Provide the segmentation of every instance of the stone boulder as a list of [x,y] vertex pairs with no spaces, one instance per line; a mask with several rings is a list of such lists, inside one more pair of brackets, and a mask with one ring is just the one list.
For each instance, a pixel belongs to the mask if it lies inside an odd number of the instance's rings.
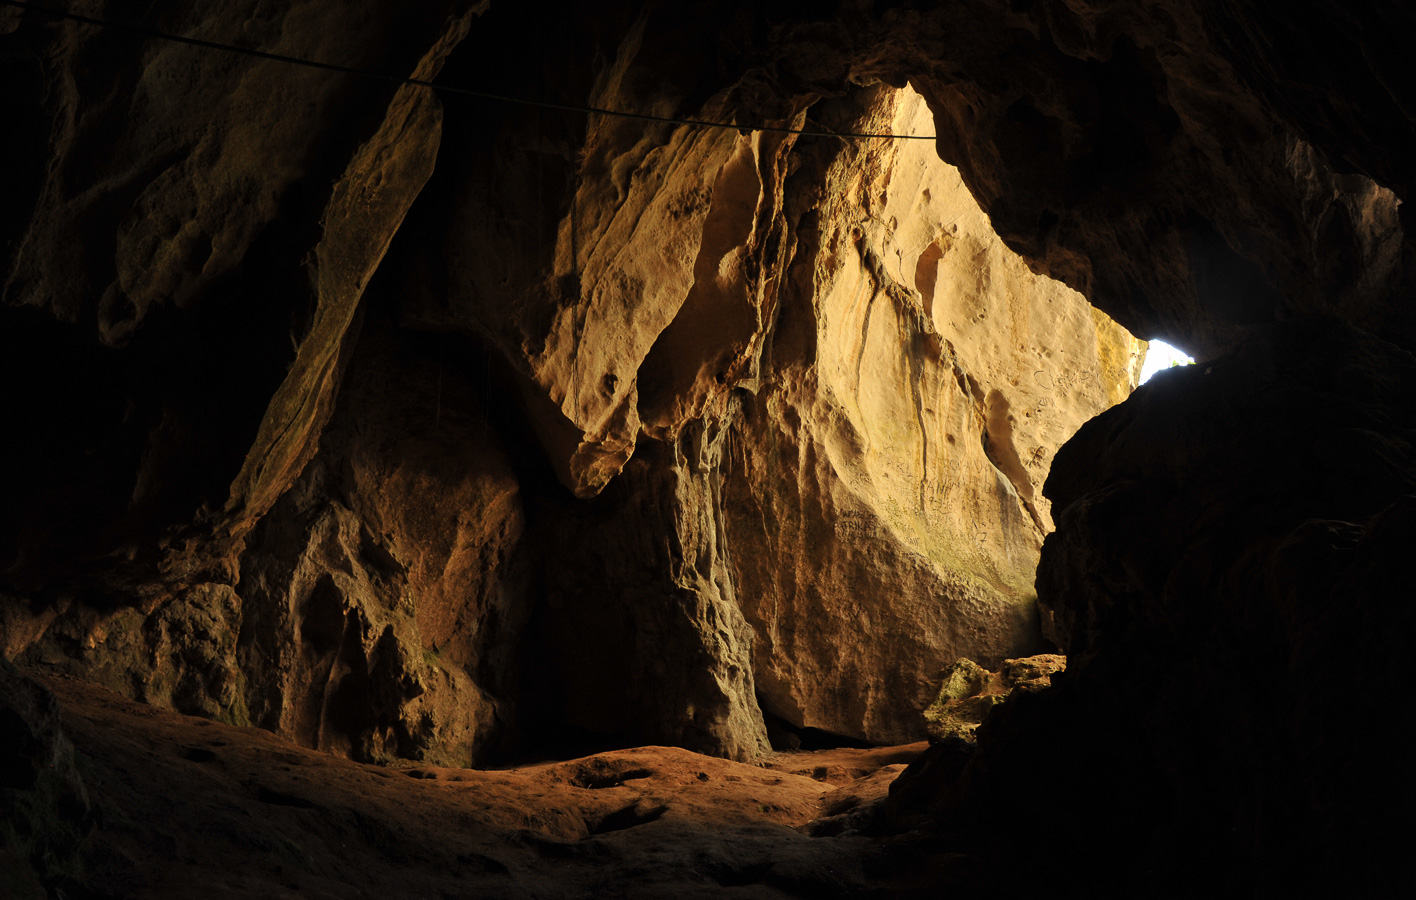
[[1054,654],[1041,654],[1033,657],[1005,660],[1000,671],[992,672],[967,659],[961,659],[941,673],[942,684],[938,698],[923,713],[930,742],[938,743],[955,738],[972,742],[979,726],[994,707],[1007,702],[1014,691],[1035,692],[1050,686],[1052,677],[1066,668],[1066,657]]

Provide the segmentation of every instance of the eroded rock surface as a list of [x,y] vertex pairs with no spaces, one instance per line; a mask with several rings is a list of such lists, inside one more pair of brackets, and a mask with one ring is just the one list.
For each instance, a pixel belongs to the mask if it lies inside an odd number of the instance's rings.
[[[1128,392],[1140,346],[1069,290],[1035,275],[995,237],[957,172],[936,159],[930,142],[866,144],[541,111],[296,69],[281,88],[310,124],[240,115],[282,72],[271,60],[208,57],[159,42],[148,56],[123,43],[135,69],[97,98],[73,84],[32,110],[51,126],[23,159],[52,161],[15,246],[5,297],[45,339],[21,350],[17,367],[62,355],[79,381],[101,385],[81,410],[88,427],[42,440],[18,468],[38,471],[9,526],[6,652],[186,712],[264,725],[308,745],[366,760],[398,755],[465,763],[562,731],[604,743],[664,742],[747,760],[769,748],[759,702],[793,724],[883,742],[915,739],[939,669],[960,655],[995,661],[1039,649],[1030,575],[1050,514],[1038,490],[1052,452],[1082,420]],[[749,106],[755,77],[685,49],[685,23],[720,28],[719,10],[692,7],[536,21],[549,53],[508,55],[496,29],[530,28],[537,11],[461,3],[420,10],[386,45],[370,41],[392,9],[371,9],[360,27],[330,32],[327,4],[254,16],[165,13],[158,25],[298,56],[472,82],[634,112],[728,120]],[[804,125],[808,111],[835,129],[929,132],[932,119],[921,96],[863,82],[832,102],[795,90],[772,121]],[[91,77],[90,60],[118,34],[30,18],[16,32],[12,59]],[[115,241],[60,270],[49,250],[81,222]],[[50,500],[76,453],[104,461]],[[81,163],[117,134],[122,154],[92,172]],[[126,104],[150,123],[126,131],[117,112]],[[43,432],[51,415],[38,405],[21,418]],[[83,113],[70,129],[64,102]]]
[[829,782],[795,770],[818,768],[812,754],[782,755],[779,769],[750,766],[667,747],[643,747],[559,762],[485,771],[425,766],[394,768],[359,764],[302,748],[259,729],[236,728],[132,703],[92,685],[60,679],[50,682],[59,695],[78,750],[85,756],[101,822],[86,842],[84,890],[174,899],[212,891],[238,897],[343,897],[369,893],[521,898],[567,898],[605,895],[795,897],[847,896],[868,889],[869,842],[857,835],[821,839],[801,832],[852,796],[867,804],[920,747],[850,754],[852,775]]
[[[1086,4],[1070,0],[803,4],[387,4],[310,3],[152,6],[144,21],[167,31],[547,100],[674,117],[831,130],[927,128],[895,92],[909,84],[928,107],[936,149],[979,205],[974,210],[926,148],[641,121],[459,98],[163,43],[7,8],[0,24],[7,95],[0,365],[7,396],[0,526],[0,642],[7,657],[90,676],[152,703],[270,727],[337,754],[466,762],[525,729],[674,742],[745,758],[764,747],[759,705],[796,723],[880,739],[915,721],[951,654],[999,660],[1029,638],[1030,559],[1055,513],[1041,584],[1049,633],[1075,656],[1067,680],[1011,703],[981,729],[977,750],[941,743],[899,795],[945,850],[902,855],[923,865],[919,893],[1034,875],[1136,893],[1213,891],[1200,874],[1221,869],[1250,894],[1376,891],[1407,834],[1375,825],[1409,802],[1405,763],[1382,729],[1410,727],[1400,693],[1409,606],[1374,599],[1409,595],[1410,351],[1416,344],[1410,197],[1416,181],[1409,6],[1388,2]],[[1120,394],[1081,375],[1128,371],[1123,337],[1033,276],[1056,275],[1140,336],[1169,338],[1204,358],[1087,429],[1040,497],[1041,463],[1076,421]],[[1017,836],[1061,810],[1098,817],[1050,842]],[[984,215],[1022,264],[974,226]]]
[[[1056,448],[1085,420],[1125,396],[1136,381],[1144,346],[1065,287],[1035,274],[995,236],[955,170],[939,161],[927,142],[828,146],[818,142],[800,151],[804,161],[788,194],[800,223],[777,321],[756,382],[744,385],[726,523],[743,608],[754,629],[757,687],[771,711],[792,723],[889,743],[923,738],[919,713],[938,694],[938,670],[965,656],[991,664],[1042,650],[1032,587],[1037,554],[1052,519],[1040,489]],[[836,109],[836,130],[928,133],[930,118],[922,99],[912,92],[880,89]]]
[[1040,654],[1029,658],[1005,660],[1001,669],[995,672],[983,668],[967,658],[961,659],[941,674],[942,681],[939,696],[924,712],[925,726],[933,743],[953,739],[972,741],[978,728],[993,708],[1006,702],[1014,691],[1035,692],[1050,686],[1052,677],[1066,668],[1066,657],[1054,654]]
[[442,358],[435,338],[368,336],[352,360],[337,411],[314,461],[256,530],[244,557],[240,590],[245,602],[238,649],[251,720],[301,743],[364,760],[404,757],[445,764],[469,764],[497,742],[499,672],[507,668],[504,621],[515,616],[508,588],[510,558],[524,527],[517,481],[487,421],[487,410],[463,377],[461,363]]
[[[22,180],[6,219],[4,295],[8,313],[6,374],[54,386],[17,409],[16,427],[32,439],[10,451],[29,475],[14,487],[15,518],[6,524],[4,564],[11,580],[32,593],[79,581],[112,597],[160,581],[233,583],[239,540],[287,487],[310,456],[333,405],[348,325],[369,278],[434,163],[440,125],[439,102],[425,91],[381,89],[359,79],[121,33],[32,13],[6,38],[5,63],[44,97],[26,108],[22,140],[6,147],[14,165],[46,176]],[[264,46],[281,53],[432,76],[468,27],[472,3],[437,4],[409,16],[393,3],[370,9],[354,23],[340,4],[318,3],[278,9],[247,3],[206,11],[171,7],[153,12],[147,26],[215,41]],[[51,405],[75,414],[72,423],[55,425]],[[106,560],[93,568],[76,563],[82,555]]]

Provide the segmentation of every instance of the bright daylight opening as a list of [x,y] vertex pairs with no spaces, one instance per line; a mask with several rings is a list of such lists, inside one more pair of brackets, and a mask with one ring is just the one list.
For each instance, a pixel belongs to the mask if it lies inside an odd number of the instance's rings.
[[1162,341],[1153,340],[1148,343],[1147,351],[1140,377],[1139,383],[1144,384],[1158,371],[1176,366],[1191,365],[1195,362],[1194,358],[1180,350]]

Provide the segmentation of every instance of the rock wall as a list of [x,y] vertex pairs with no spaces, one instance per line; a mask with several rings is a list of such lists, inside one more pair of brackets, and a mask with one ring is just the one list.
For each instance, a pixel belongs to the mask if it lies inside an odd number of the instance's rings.
[[[1033,273],[996,238],[956,172],[927,143],[862,143],[563,114],[373,84],[232,55],[218,57],[32,15],[13,34],[12,65],[84,74],[110,43],[134,68],[97,100],[78,88],[34,105],[51,130],[18,161],[84,175],[43,178],[7,270],[7,315],[46,339],[55,359],[24,361],[100,387],[81,431],[52,433],[58,387],[21,418],[56,451],[27,450],[41,476],[8,525],[6,655],[91,678],[151,703],[271,729],[311,746],[369,761],[405,755],[461,764],[559,740],[665,743],[746,759],[768,749],[761,705],[790,723],[880,742],[918,737],[941,670],[961,655],[992,662],[1039,649],[1031,575],[1051,515],[1038,489],[1053,452],[1080,423],[1130,391],[1142,346],[1070,291]],[[163,29],[409,74],[536,84],[549,97],[630,111],[729,120],[741,106],[741,72],[677,53],[697,12],[655,10],[551,29],[545,44],[594,40],[602,53],[492,54],[506,29],[525,25],[536,11],[449,5],[404,23],[391,43],[373,37],[391,10],[371,10],[357,29],[326,27],[334,8],[315,3],[276,12],[162,13]],[[927,133],[932,119],[921,96],[880,85],[852,88],[838,101],[801,95],[775,122]],[[114,242],[60,272],[52,250],[80,223]],[[305,125],[241,112],[269,95],[302,107]],[[105,461],[44,508],[83,452]],[[101,176],[81,162],[115,139],[130,143]],[[120,108],[141,110],[139,129],[122,125]],[[61,128],[70,107],[90,126]]]
[[[873,740],[903,742],[924,736],[918,713],[937,695],[940,670],[962,656],[997,663],[1038,651],[1040,640],[1032,583],[1039,547],[1053,524],[1041,488],[1054,452],[1083,422],[1130,392],[1141,364],[1144,345],[1092,309],[1079,294],[1034,273],[995,236],[955,169],[939,161],[927,141],[823,146],[809,148],[789,190],[801,227],[759,380],[744,389],[727,523],[742,605],[754,632],[757,687],[770,711],[792,723]],[[838,105],[830,125],[841,130],[929,134],[931,117],[919,94],[882,87]]]
[[[699,247],[677,311],[657,312],[663,286],[590,263],[571,280],[581,286],[579,346],[636,374],[603,378],[603,388],[628,380],[640,422],[633,459],[586,510],[556,510],[570,521],[530,540],[566,564],[543,576],[531,657],[561,668],[562,675],[533,674],[544,706],[564,705],[566,722],[584,731],[616,730],[749,758],[766,746],[759,705],[788,723],[875,741],[915,740],[924,732],[919,713],[937,695],[939,672],[962,654],[992,660],[1034,652],[1041,640],[1030,582],[1049,513],[1037,493],[1053,450],[1085,419],[1130,392],[1143,346],[1064,287],[1034,274],[994,236],[957,175],[924,145],[863,151],[830,139],[810,146],[728,135],[704,172],[673,154],[646,156],[624,193],[632,199],[646,182],[668,195],[697,196],[703,206],[636,206],[633,239]],[[919,96],[880,87],[821,111],[838,130],[923,129],[929,115]],[[556,438],[544,419],[567,411],[534,398],[530,415],[562,483],[578,496],[595,487],[575,474],[588,448],[608,460],[588,429],[569,443]],[[627,345],[621,322],[662,315],[667,322],[642,357]],[[606,236],[559,226],[558,254],[615,241],[613,218]],[[930,282],[963,270],[969,286],[936,292]],[[446,301],[453,312],[483,291],[469,286]],[[624,249],[613,265],[641,264]],[[512,363],[535,371],[535,357]]]

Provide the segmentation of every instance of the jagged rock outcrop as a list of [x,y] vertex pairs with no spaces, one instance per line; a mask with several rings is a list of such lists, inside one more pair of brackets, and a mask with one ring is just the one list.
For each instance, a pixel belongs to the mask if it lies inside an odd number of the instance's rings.
[[[1168,339],[1203,355],[1219,352],[1256,325],[1296,316],[1336,314],[1413,347],[1416,319],[1408,306],[1388,301],[1412,291],[1410,247],[1402,236],[1400,201],[1412,188],[1408,151],[1416,144],[1416,95],[1403,78],[1405,52],[1390,36],[1416,32],[1412,9],[1380,0],[1356,5],[1308,1],[1281,12],[1263,3],[1230,3],[1222,9],[1183,0],[1136,5],[1047,0],[981,2],[842,6],[811,21],[786,24],[763,51],[740,96],[752,118],[777,114],[802,93],[834,94],[843,79],[913,85],[931,103],[941,157],[956,166],[1003,240],[1037,269],[1079,290],[1134,334]],[[1336,88],[1345,102],[1327,100]]]
[[[411,86],[383,93],[361,80],[170,44],[123,40],[117,52],[140,59],[95,102],[83,85],[92,53],[113,34],[70,24],[26,31],[10,60],[68,68],[78,82],[64,84],[49,127],[30,134],[56,174],[33,199],[34,220],[11,249],[7,300],[96,330],[108,347],[58,382],[115,381],[86,406],[88,432],[45,435],[45,409],[23,410],[19,424],[42,438],[30,448],[38,476],[19,493],[16,521],[30,522],[3,551],[15,586],[55,598],[37,605],[41,624],[6,633],[7,654],[89,676],[150,702],[237,722],[257,721],[320,746],[371,758],[388,751],[467,763],[492,709],[465,672],[476,663],[469,638],[494,605],[497,560],[508,552],[482,532],[515,538],[515,486],[507,472],[447,461],[401,430],[405,398],[378,405],[357,448],[311,465],[353,353],[360,300],[405,213],[434,168],[442,111],[434,94]],[[393,9],[371,10],[358,29],[334,24],[343,11],[325,3],[249,16],[234,8],[198,21],[169,13],[159,25],[177,33],[199,21],[204,39],[255,44],[281,34],[280,52],[433,76],[479,10],[460,2],[405,16]],[[238,561],[248,533],[283,494],[291,498],[269,529],[291,541]],[[48,250],[76,228],[106,236],[110,223],[115,242],[104,260],[102,236],[64,264]],[[12,360],[43,373],[58,362],[42,353],[84,344],[72,331]],[[355,512],[320,494],[328,465],[346,465]],[[94,168],[89,155],[125,121],[135,121],[112,159]],[[75,453],[97,453],[102,462],[55,496],[52,485],[69,481]],[[84,484],[112,478],[127,465],[137,468],[127,496]],[[58,548],[71,560],[100,551],[110,563],[55,573]],[[446,417],[465,436],[465,404]],[[71,540],[55,541],[54,523],[64,522]],[[379,16],[400,19],[396,40]],[[233,586],[244,568],[251,576],[240,595]],[[304,105],[302,117],[270,97]],[[327,606],[307,616],[311,594]],[[331,622],[349,615],[349,635]],[[296,264],[306,253],[308,284]]]
[[595,500],[561,512],[531,539],[540,555],[542,570],[532,593],[538,600],[522,656],[528,705],[582,732],[623,735],[636,742],[663,742],[738,759],[749,759],[771,749],[754,691],[752,634],[740,608],[739,582],[733,577],[722,514],[727,436],[723,428],[693,424],[674,444],[645,440],[619,477]]
[[[52,386],[18,408],[14,426],[32,439],[9,450],[25,478],[17,482],[3,540],[7,577],[30,592],[78,583],[99,594],[138,591],[154,582],[234,581],[239,541],[309,459],[334,397],[346,329],[366,283],[433,164],[441,118],[437,100],[424,90],[383,88],[362,79],[136,36],[29,13],[19,28],[11,10],[5,63],[35,89],[35,102],[24,106],[23,140],[7,147],[9,164],[24,172],[5,221],[7,376]],[[288,54],[432,76],[475,14],[470,3],[435,4],[410,15],[393,3],[370,9],[354,24],[340,4],[314,3],[286,9],[242,3],[219,11],[169,8],[154,13],[147,26],[219,42],[257,44]]]
[[98,682],[143,702],[236,723],[247,723],[242,674],[236,659],[237,638],[242,622],[242,600],[229,584],[200,583],[173,591],[154,592],[147,602],[134,606],[95,606],[70,600],[39,618],[47,627],[25,629],[30,639],[16,646],[16,658],[24,663]]
[[510,559],[524,528],[518,485],[477,393],[464,375],[468,366],[431,337],[374,333],[360,340],[318,455],[254,533],[242,564],[240,590],[244,603],[239,652],[251,721],[305,744],[367,760],[404,756],[445,764],[471,764],[499,740],[497,692],[507,663],[505,622],[517,618],[508,589]]
[[[581,347],[624,373],[604,381],[638,395],[636,454],[591,513],[559,512],[578,524],[551,530],[547,555],[564,563],[543,579],[536,659],[551,659],[564,673],[542,703],[564,703],[579,729],[617,730],[743,757],[766,747],[757,696],[789,723],[889,743],[921,738],[918,714],[934,697],[938,670],[962,654],[997,660],[1039,648],[1030,578],[1049,514],[1037,493],[1051,453],[1083,420],[1128,393],[1140,363],[1140,344],[1066,288],[1034,275],[996,240],[954,171],[933,157],[927,144],[858,152],[835,141],[793,148],[729,135],[706,161],[676,149],[640,162],[626,196],[656,184],[661,196],[699,193],[702,210],[621,207],[636,218],[628,248],[610,234],[560,231],[559,254],[579,247],[621,247],[612,265],[640,265],[635,240],[699,246],[678,295],[665,290],[672,262],[655,256],[660,275],[645,285],[591,260],[577,276]],[[928,115],[918,97],[880,88],[844,105],[837,128],[922,128]],[[547,438],[546,405],[532,400],[531,413],[562,481],[577,495],[598,487],[574,474],[578,459],[609,459],[586,426],[571,445]],[[449,314],[475,314],[490,290],[474,281],[448,297]],[[637,351],[624,343],[657,314],[668,323]],[[547,378],[551,371],[530,357],[515,364]],[[661,659],[693,661],[681,672],[666,671]],[[662,550],[637,533],[669,535]],[[796,170],[783,181],[783,158]],[[507,326],[478,324],[496,335]]]

